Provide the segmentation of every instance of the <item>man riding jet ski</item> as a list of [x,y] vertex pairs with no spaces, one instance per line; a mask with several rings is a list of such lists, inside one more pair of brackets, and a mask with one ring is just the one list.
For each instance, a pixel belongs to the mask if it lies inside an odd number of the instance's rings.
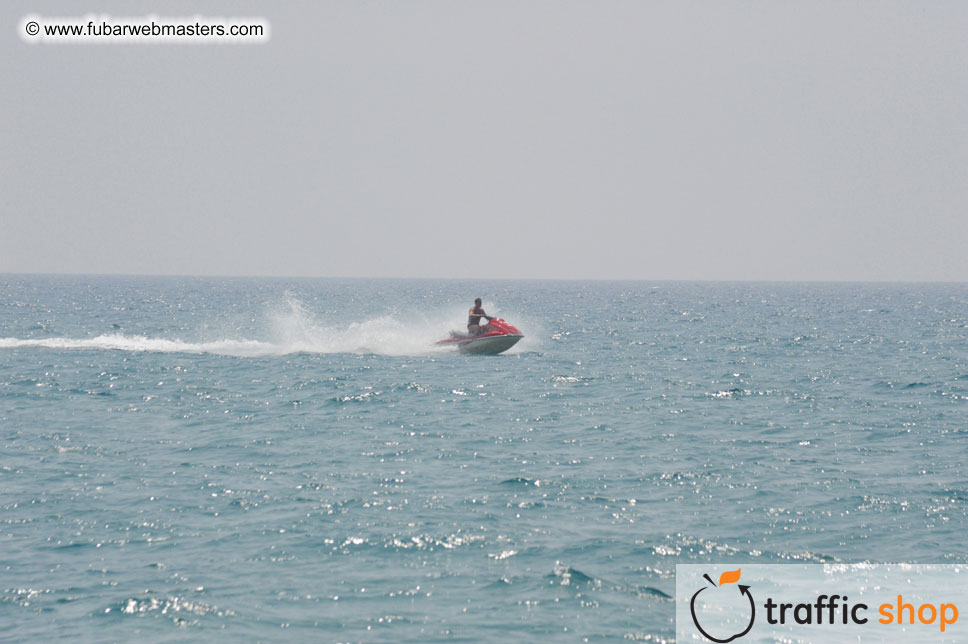
[[482,298],[476,298],[474,306],[469,309],[469,314],[467,328],[470,335],[478,335],[481,331],[480,320],[482,316],[490,322],[493,318],[486,314],[482,307]]
[[[495,355],[507,350],[524,337],[520,330],[501,319],[490,316],[483,310],[481,298],[476,298],[474,306],[469,309],[468,321],[466,334],[454,331],[448,339],[438,341],[437,345],[455,345],[463,353],[469,353],[489,355]],[[487,319],[487,325],[479,325],[482,317]]]

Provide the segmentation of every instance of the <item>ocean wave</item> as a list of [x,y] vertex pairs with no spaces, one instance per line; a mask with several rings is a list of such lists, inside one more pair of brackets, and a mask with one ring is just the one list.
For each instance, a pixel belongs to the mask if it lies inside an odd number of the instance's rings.
[[[205,602],[175,595],[151,596],[131,597],[108,608],[106,612],[111,612],[115,610],[121,615],[142,615],[154,613],[171,616],[177,623],[181,623],[185,620],[177,618],[179,614],[190,616],[197,616],[234,617],[237,613],[228,609],[223,609]],[[195,592],[199,592],[203,589],[199,588]]]

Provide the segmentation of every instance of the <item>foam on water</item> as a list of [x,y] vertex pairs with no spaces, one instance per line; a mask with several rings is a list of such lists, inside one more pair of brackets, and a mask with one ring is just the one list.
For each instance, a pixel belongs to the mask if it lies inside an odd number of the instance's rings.
[[89,338],[75,338],[59,337],[39,339],[0,338],[0,348],[11,348],[34,347],[53,349],[75,349],[116,350],[137,352],[186,353],[213,353],[217,354],[247,356],[268,355],[286,353],[271,343],[252,340],[226,340],[211,342],[196,343],[141,336],[131,336],[120,334],[107,334]]

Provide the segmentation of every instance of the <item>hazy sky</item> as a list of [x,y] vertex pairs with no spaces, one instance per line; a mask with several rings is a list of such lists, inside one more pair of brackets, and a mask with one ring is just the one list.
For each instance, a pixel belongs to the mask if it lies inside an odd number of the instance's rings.
[[[34,2],[3,2],[0,47],[0,272],[26,272],[429,277],[968,281],[968,2],[658,2],[453,2]],[[264,45],[30,45],[21,40],[17,24],[25,14],[78,16],[93,12],[124,16],[264,16],[272,25],[271,41]]]

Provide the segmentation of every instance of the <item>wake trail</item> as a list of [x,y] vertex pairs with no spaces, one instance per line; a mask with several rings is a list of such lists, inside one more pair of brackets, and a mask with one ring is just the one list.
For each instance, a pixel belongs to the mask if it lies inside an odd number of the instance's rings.
[[287,296],[283,304],[266,313],[264,333],[251,333],[252,337],[230,337],[239,331],[227,333],[220,339],[200,341],[119,333],[107,333],[88,337],[0,338],[0,349],[37,348],[60,350],[99,350],[156,353],[210,354],[240,357],[281,356],[293,354],[369,354],[395,356],[412,356],[431,355],[453,351],[453,347],[437,347],[435,341],[448,337],[451,330],[459,327],[462,313],[447,311],[432,314],[380,315],[363,321],[339,325],[322,323],[296,298]]
[[302,353],[319,354],[349,353],[353,354],[424,355],[440,351],[433,341],[442,336],[407,327],[390,319],[378,318],[361,323],[354,323],[343,329],[320,327],[290,329],[285,333],[273,336],[270,340],[226,338],[212,341],[194,342],[141,335],[105,334],[87,338],[56,337],[48,338],[0,338],[0,348],[40,348],[60,350],[110,350],[134,352],[208,354],[244,357],[277,356]]

